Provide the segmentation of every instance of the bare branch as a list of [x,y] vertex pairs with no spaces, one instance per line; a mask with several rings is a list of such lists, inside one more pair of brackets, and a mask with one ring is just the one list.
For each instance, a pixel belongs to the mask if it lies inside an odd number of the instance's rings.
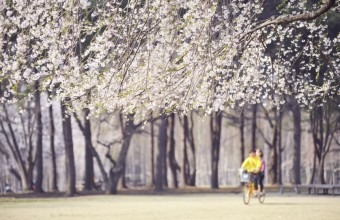
[[263,138],[265,142],[268,146],[270,146],[271,149],[273,146],[271,142],[269,141],[268,140],[265,136],[263,132],[260,128],[257,128],[257,129]]
[[120,140],[116,140],[112,142],[108,143],[101,142],[100,140],[97,140],[97,143],[107,148],[112,148],[110,147],[117,144],[121,144],[123,142]]
[[7,152],[4,148],[4,146],[2,142],[1,141],[0,139],[0,153],[4,155],[5,155],[6,158],[9,158],[9,154]]
[[84,135],[85,135],[84,132],[84,128],[82,123],[77,113],[75,112],[73,112],[74,117],[78,125],[78,126]]
[[274,127],[273,123],[270,117],[268,112],[263,105],[260,106],[263,108],[266,118],[269,123],[271,128],[275,128]]

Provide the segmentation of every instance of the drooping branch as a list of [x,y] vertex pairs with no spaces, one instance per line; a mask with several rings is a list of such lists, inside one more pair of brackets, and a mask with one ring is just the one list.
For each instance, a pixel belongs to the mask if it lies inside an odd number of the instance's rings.
[[261,23],[254,28],[247,32],[245,34],[242,38],[242,39],[250,34],[251,34],[263,28],[273,24],[275,25],[286,24],[291,23],[297,21],[306,21],[315,19],[322,15],[331,9],[331,7],[335,4],[335,0],[326,0],[326,1],[318,10],[306,13],[295,15],[294,16],[290,15],[281,15],[277,17],[273,16],[267,20],[262,23]]

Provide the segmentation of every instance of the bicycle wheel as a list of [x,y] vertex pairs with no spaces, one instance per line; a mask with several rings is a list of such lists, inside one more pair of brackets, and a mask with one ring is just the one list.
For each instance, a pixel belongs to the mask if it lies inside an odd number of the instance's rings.
[[248,184],[246,184],[243,188],[243,198],[244,204],[247,204],[245,205],[249,204],[250,200],[250,190],[248,186]]
[[265,192],[264,192],[262,193],[258,196],[258,198],[260,203],[263,204],[265,199]]

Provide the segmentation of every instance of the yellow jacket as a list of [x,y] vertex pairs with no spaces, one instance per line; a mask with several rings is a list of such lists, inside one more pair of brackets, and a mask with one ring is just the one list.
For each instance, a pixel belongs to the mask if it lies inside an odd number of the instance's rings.
[[260,171],[262,166],[262,162],[260,158],[258,156],[252,157],[248,156],[242,164],[242,168],[244,168],[248,171],[246,172],[259,173]]

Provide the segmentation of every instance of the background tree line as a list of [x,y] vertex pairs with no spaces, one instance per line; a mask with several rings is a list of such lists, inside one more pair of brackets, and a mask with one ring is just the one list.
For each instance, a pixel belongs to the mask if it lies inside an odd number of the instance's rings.
[[182,115],[173,113],[141,122],[134,121],[134,115],[123,115],[119,113],[112,115],[102,114],[94,118],[87,118],[88,114],[86,110],[80,115],[66,115],[63,105],[58,102],[46,107],[46,95],[42,94],[43,101],[36,97],[31,101],[17,105],[2,104],[0,127],[1,173],[1,189],[4,190],[5,184],[10,184],[15,191],[66,191],[71,195],[76,192],[76,188],[87,190],[104,190],[108,193],[117,193],[118,187],[153,187],[158,191],[168,187],[175,188],[187,186],[209,186],[213,188],[229,185],[238,185],[237,170],[250,149],[259,147],[264,150],[267,163],[266,183],[271,185],[280,184],[339,183],[340,156],[339,145],[340,115],[336,108],[337,102],[330,102],[307,111],[300,108],[294,100],[280,109],[274,108],[267,108],[262,105],[252,105],[229,112],[217,112],[209,116],[195,111]]

